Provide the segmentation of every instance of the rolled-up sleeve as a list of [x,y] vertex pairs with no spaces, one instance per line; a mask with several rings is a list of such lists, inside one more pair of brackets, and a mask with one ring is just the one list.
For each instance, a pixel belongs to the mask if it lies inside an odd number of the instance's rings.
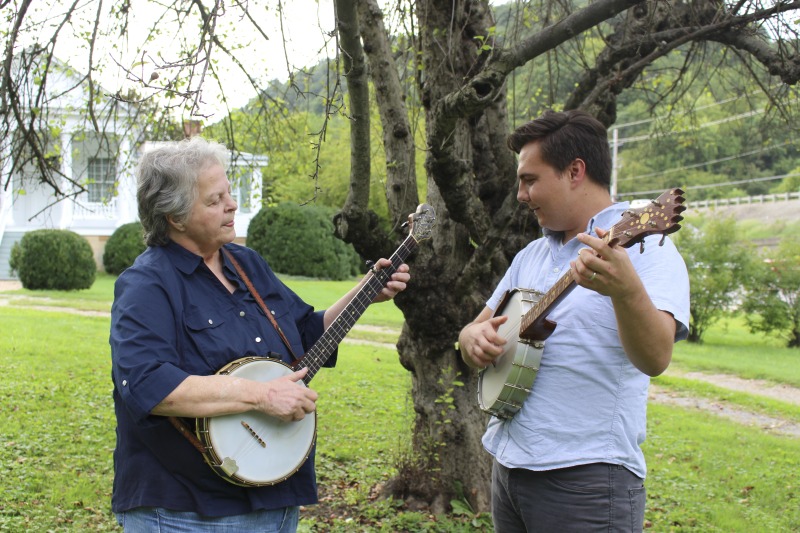
[[190,375],[178,367],[177,338],[176,323],[169,299],[157,282],[141,272],[129,270],[120,275],[115,287],[115,300],[112,307],[110,337],[112,357],[112,375],[114,383],[126,408],[137,423],[143,422],[154,408]]

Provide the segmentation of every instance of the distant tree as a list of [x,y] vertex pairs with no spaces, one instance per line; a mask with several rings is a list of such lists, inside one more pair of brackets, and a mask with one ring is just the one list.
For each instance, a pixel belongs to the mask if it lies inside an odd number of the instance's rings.
[[793,236],[782,239],[776,250],[768,250],[762,254],[764,258],[751,273],[742,308],[747,313],[746,320],[751,331],[777,335],[786,339],[788,347],[800,348],[800,238]]
[[800,167],[796,167],[790,172],[789,176],[782,180],[781,183],[771,190],[772,193],[783,193],[792,192],[796,193],[800,192]]
[[687,265],[690,279],[690,309],[689,342],[701,343],[706,330],[729,311],[737,298],[741,295],[741,288],[750,264],[752,255],[749,246],[737,241],[736,221],[731,217],[721,218],[710,216],[697,216],[690,222],[683,224],[683,229],[673,236],[676,244]]

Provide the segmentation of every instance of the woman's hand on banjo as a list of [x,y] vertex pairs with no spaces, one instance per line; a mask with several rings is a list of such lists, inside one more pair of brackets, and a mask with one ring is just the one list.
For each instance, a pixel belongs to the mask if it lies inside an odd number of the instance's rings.
[[467,365],[473,368],[482,369],[492,364],[504,351],[503,347],[507,341],[498,334],[498,328],[507,321],[508,316],[500,316],[487,318],[483,316],[490,316],[491,310],[486,308],[475,321],[463,328],[459,336],[459,343],[463,359]]
[[288,375],[272,380],[259,383],[261,389],[257,403],[258,409],[266,414],[287,422],[301,420],[308,414],[313,412],[316,408],[317,393],[313,390],[304,386],[299,386],[298,382],[306,375],[308,368],[303,368]]

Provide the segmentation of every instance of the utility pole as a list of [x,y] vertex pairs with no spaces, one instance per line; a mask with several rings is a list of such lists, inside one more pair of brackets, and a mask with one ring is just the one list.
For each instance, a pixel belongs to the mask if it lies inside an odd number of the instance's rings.
[[612,167],[610,192],[612,201],[616,201],[617,197],[618,166],[618,128],[613,126],[612,133]]

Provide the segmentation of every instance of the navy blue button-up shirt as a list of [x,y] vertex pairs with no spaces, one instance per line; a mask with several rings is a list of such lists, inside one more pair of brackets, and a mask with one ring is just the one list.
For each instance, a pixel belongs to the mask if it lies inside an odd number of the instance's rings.
[[[212,375],[233,360],[248,356],[279,357],[289,363],[292,359],[287,348],[228,260],[223,256],[225,276],[238,287],[232,295],[207,267],[199,256],[170,241],[165,247],[149,247],[117,280],[112,310],[110,339],[112,358],[113,395],[117,420],[117,443],[114,455],[115,474],[112,501],[113,512],[119,512],[143,506],[162,507],[180,511],[191,511],[210,516],[236,515],[254,511],[315,503],[317,499],[313,452],[300,469],[287,480],[272,486],[250,488],[233,485],[220,477],[205,463],[202,455],[164,417],[151,415],[151,411],[189,375]],[[302,356],[323,333],[323,312],[316,312],[281,282],[257,252],[229,243],[226,248],[236,258],[274,316],[298,357]],[[333,366],[337,357],[335,353],[325,366]]]

